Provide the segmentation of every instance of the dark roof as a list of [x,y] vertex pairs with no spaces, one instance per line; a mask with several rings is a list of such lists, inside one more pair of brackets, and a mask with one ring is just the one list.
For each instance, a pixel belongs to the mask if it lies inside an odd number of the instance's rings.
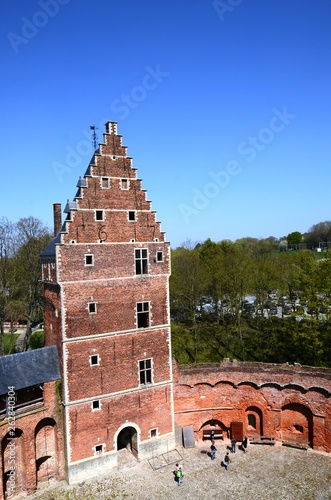
[[40,254],[41,258],[55,256],[55,246],[61,242],[61,232],[59,232],[56,236],[46,247]]
[[43,383],[61,379],[58,360],[57,346],[50,346],[16,354],[0,356],[0,395],[8,393],[9,387],[13,387],[17,390],[29,387]]

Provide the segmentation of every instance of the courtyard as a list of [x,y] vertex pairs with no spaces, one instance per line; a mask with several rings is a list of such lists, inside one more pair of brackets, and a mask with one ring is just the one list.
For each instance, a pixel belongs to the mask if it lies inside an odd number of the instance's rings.
[[[244,500],[331,500],[331,454],[311,450],[307,451],[283,446],[277,442],[275,446],[263,445],[249,445],[247,454],[237,449],[236,454],[231,454],[231,462],[228,472],[220,465],[229,444],[228,440],[217,443],[216,459],[212,462],[208,454],[210,442],[198,442],[195,448],[177,448],[177,451],[149,460],[137,462],[127,450],[121,450],[119,457],[119,468],[113,470],[110,474],[69,487],[65,482],[49,485],[29,498],[36,500],[91,500],[126,499],[147,500],[172,500],[183,499],[198,500],[202,499],[233,500],[239,499]],[[183,484],[178,486],[174,478],[175,464],[179,457],[183,470]]]

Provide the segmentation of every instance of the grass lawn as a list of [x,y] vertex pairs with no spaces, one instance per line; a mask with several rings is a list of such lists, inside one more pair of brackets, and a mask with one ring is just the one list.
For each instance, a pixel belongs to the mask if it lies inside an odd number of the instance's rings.
[[4,353],[5,355],[10,354],[12,354],[16,352],[16,343],[19,336],[19,334],[13,333],[5,333],[4,336]]

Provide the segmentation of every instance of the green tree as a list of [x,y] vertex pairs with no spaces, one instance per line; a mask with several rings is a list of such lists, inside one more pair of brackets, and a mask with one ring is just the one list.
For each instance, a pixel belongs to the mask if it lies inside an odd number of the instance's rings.
[[15,296],[21,315],[26,321],[26,331],[24,341],[24,350],[29,349],[33,326],[43,318],[43,290],[41,280],[41,268],[40,253],[51,240],[51,236],[49,230],[40,220],[33,217],[21,218],[16,224],[17,230],[17,241],[19,246],[14,256],[16,293]]
[[288,245],[292,246],[293,245],[298,245],[302,242],[303,236],[301,232],[297,231],[288,233],[287,240]]

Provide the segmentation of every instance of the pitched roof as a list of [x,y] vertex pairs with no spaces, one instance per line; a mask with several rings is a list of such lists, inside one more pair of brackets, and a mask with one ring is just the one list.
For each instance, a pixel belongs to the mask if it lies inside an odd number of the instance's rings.
[[0,357],[0,395],[8,393],[9,387],[13,387],[17,390],[29,387],[43,383],[61,379],[58,360],[57,346],[49,346],[42,348],[29,351]]

